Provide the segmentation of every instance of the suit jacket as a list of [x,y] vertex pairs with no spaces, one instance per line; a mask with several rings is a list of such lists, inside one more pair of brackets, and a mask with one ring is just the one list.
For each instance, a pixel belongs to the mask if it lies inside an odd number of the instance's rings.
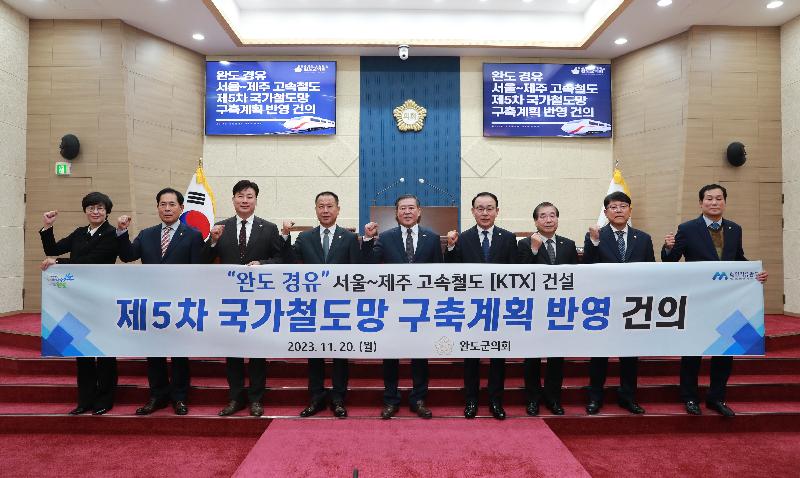
[[481,243],[482,239],[479,233],[477,224],[461,233],[457,242],[452,251],[446,250],[444,257],[446,263],[483,263],[510,264],[517,263],[517,245],[515,235],[507,230],[495,226],[492,236],[488,261],[485,260]]
[[131,243],[128,231],[118,237],[120,259],[125,262],[130,262],[140,259],[143,264],[198,264],[202,263],[201,253],[203,245],[202,234],[198,231],[178,221],[177,227],[163,257],[161,253],[161,245],[162,223],[158,224],[140,231],[135,240]]
[[115,228],[106,221],[90,236],[88,232],[88,225],[76,228],[70,235],[56,242],[54,237],[53,226],[39,233],[45,254],[49,256],[57,256],[70,252],[69,258],[58,258],[57,263],[62,264],[68,263],[75,264],[115,264],[118,252],[118,244]]
[[358,237],[355,233],[338,226],[331,234],[328,256],[324,257],[321,240],[322,228],[318,226],[310,230],[300,233],[290,251],[290,262],[300,262],[308,264],[355,264],[360,263],[361,259]]
[[[361,252],[365,263],[407,263],[404,237],[399,226],[380,234],[378,238],[362,242]],[[443,259],[440,236],[432,230],[419,226],[417,245],[413,263],[442,263]]]
[[698,218],[679,224],[675,239],[675,245],[668,253],[663,246],[661,252],[662,262],[677,262],[683,256],[687,262],[698,261],[746,261],[742,247],[742,228],[737,224],[723,218],[721,225],[723,233],[723,242],[722,257],[719,257],[711,239],[711,235],[701,214]]
[[[543,264],[552,265],[544,243],[540,247],[535,256],[531,250],[531,240],[529,236],[528,238],[521,239],[518,244],[519,254],[519,262],[525,264]],[[555,265],[570,264],[578,264],[578,257],[575,242],[562,236],[556,235],[553,238],[556,243],[555,247],[556,255]]]
[[250,236],[246,248],[244,258],[240,259],[238,241],[238,217],[234,216],[216,223],[226,226],[216,245],[212,248],[210,235],[203,248],[203,261],[211,263],[218,257],[222,264],[247,264],[253,261],[258,261],[262,264],[289,262],[289,244],[280,236],[277,225],[256,216],[250,216],[253,222]]
[[583,262],[587,264],[598,263],[654,262],[655,260],[651,236],[644,232],[629,226],[626,241],[625,257],[621,258],[619,254],[616,236],[609,224],[600,229],[600,241],[598,246],[594,246],[588,233],[585,237]]

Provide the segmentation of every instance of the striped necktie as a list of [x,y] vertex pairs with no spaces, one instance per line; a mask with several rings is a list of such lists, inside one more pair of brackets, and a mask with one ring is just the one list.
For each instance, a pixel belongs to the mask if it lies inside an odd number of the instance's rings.
[[161,247],[161,257],[163,258],[169,246],[170,240],[171,240],[170,233],[172,229],[170,225],[162,228]]

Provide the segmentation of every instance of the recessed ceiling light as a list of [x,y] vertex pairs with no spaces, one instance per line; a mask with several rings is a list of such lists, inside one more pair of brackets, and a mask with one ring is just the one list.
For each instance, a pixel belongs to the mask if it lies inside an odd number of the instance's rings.
[[672,0],[658,0],[657,5],[657,6],[661,7],[665,7],[670,5],[672,4]]
[[200,41],[205,39],[205,37],[203,34],[199,33],[194,33],[192,36],[193,39]]
[[626,38],[622,37],[615,40],[614,43],[618,45],[622,45],[628,42],[628,41]]
[[220,64],[225,65],[225,66],[230,65],[230,61],[225,60],[221,60],[220,63]]
[[767,4],[766,7],[766,8],[771,9],[778,8],[782,6],[784,2],[783,1],[775,0],[777,1],[772,1]]

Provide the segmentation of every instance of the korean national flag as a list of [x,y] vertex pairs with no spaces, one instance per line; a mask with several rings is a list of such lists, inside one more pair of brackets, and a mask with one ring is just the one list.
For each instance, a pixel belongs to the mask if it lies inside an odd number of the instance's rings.
[[215,203],[213,194],[206,180],[202,167],[198,167],[195,174],[192,178],[185,196],[185,206],[184,211],[180,218],[182,222],[196,229],[202,233],[204,240],[209,236],[211,226],[214,224],[215,216]]

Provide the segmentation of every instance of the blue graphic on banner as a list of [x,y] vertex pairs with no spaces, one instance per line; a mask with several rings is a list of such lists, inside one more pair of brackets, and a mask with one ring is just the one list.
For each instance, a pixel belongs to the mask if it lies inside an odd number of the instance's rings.
[[70,313],[65,314],[58,322],[43,309],[42,314],[42,356],[104,356],[105,354],[86,338],[91,330]]
[[737,310],[716,328],[721,337],[705,350],[704,355],[763,355],[765,351],[763,336],[764,330],[763,309],[749,319],[744,316],[741,311]]
[[336,76],[336,62],[326,61],[207,61],[206,66],[206,135],[256,135],[279,134],[332,135],[336,132],[335,84]]
[[576,64],[506,64],[484,63],[483,68],[483,100],[484,136],[610,137],[612,133],[611,120],[611,74],[610,65]]

